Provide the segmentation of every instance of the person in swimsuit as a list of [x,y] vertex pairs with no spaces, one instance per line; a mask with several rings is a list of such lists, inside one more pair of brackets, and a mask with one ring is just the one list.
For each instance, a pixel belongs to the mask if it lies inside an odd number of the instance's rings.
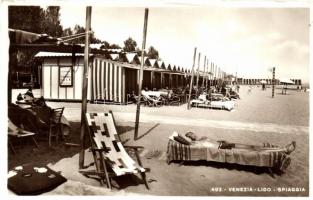
[[188,132],[184,135],[192,140],[192,144],[198,146],[215,147],[221,149],[239,149],[255,151],[259,151],[278,152],[283,152],[287,154],[289,154],[295,150],[296,146],[296,142],[294,141],[293,141],[289,144],[283,147],[276,146],[272,146],[268,145],[271,147],[263,146],[251,145],[235,143],[231,143],[226,141],[216,141],[208,138],[204,136],[202,137],[197,136],[194,132]]

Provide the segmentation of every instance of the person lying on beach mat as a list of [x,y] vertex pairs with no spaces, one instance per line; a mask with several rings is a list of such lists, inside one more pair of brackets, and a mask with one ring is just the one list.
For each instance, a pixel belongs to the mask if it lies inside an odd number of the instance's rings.
[[226,141],[216,141],[208,138],[204,136],[202,137],[197,136],[195,133],[191,132],[187,132],[185,135],[184,139],[188,138],[191,140],[190,144],[198,146],[215,147],[219,149],[244,149],[253,151],[257,151],[278,152],[282,152],[288,154],[288,155],[296,149],[296,143],[297,142],[293,141],[289,144],[283,147],[277,146],[276,145],[264,144],[264,146],[251,145],[245,144],[233,143]]
[[200,160],[227,163],[236,163],[234,164],[262,167],[267,167],[271,170],[272,169],[282,172],[286,171],[291,162],[291,157],[288,155],[296,149],[296,142],[280,147],[266,143],[259,145],[253,145],[233,143],[225,141],[218,141],[210,139],[206,137],[201,137],[191,132],[187,132],[185,135],[174,132],[169,138],[167,154],[167,163],[169,164],[173,161],[198,161]]

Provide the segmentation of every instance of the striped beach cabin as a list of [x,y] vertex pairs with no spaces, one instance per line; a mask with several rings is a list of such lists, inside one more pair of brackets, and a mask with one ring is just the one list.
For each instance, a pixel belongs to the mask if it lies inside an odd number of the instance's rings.
[[[138,93],[139,75],[141,57],[134,53],[113,53],[102,55],[91,55],[88,75],[88,94],[87,99],[92,102],[101,101],[122,104],[127,104],[127,94]],[[35,57],[41,61],[40,71],[41,83],[41,95],[47,100],[70,101],[81,101],[82,97],[82,82],[84,59],[83,54],[76,53],[74,57],[71,53],[39,52]],[[164,62],[153,59],[144,58],[143,88],[153,89],[157,90],[162,88],[185,87],[190,79],[190,72],[179,66],[168,64]]]

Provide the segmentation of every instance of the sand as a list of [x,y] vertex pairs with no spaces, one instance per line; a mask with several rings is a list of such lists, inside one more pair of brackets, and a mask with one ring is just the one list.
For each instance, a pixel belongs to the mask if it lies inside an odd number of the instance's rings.
[[[236,101],[235,110],[231,112],[223,110],[218,110],[198,108],[186,109],[187,105],[175,106],[166,106],[158,108],[141,107],[141,121],[139,134],[143,138],[133,142],[133,131],[136,107],[132,105],[124,106],[88,105],[88,111],[100,112],[104,110],[113,110],[116,117],[117,124],[125,130],[122,135],[122,139],[129,139],[128,145],[132,144],[144,146],[145,150],[140,154],[145,167],[151,167],[151,172],[147,174],[151,189],[147,190],[136,176],[130,176],[122,177],[116,180],[117,184],[121,186],[121,189],[113,188],[112,192],[97,192],[100,185],[98,181],[86,178],[78,173],[78,154],[49,165],[57,171],[62,171],[63,175],[79,187],[91,186],[97,188],[86,190],[88,192],[77,192],[77,196],[87,194],[96,195],[148,195],[177,196],[308,196],[309,192],[309,93],[293,91],[288,91],[288,95],[281,95],[279,90],[272,99],[270,89],[263,91],[259,88],[254,88],[251,94],[247,93],[247,87],[241,87],[240,91],[241,99]],[[224,139],[234,142],[259,145],[263,142],[268,142],[279,145],[285,145],[294,140],[297,144],[297,148],[291,155],[292,161],[290,166],[285,173],[280,175],[276,174],[274,179],[266,169],[220,163],[206,162],[196,162],[183,165],[176,163],[166,164],[166,152],[168,137],[174,131],[184,133],[189,131],[218,140]],[[65,116],[74,123],[80,120],[80,104],[74,103],[65,103],[49,102],[48,104],[53,107],[65,106]],[[72,193],[64,189],[64,185],[48,194],[60,194],[71,195]],[[155,158],[147,159],[148,153],[154,150],[161,150],[161,155]],[[91,157],[87,151],[86,156],[86,163],[91,161]],[[79,134],[79,129],[72,130],[72,134]],[[300,191],[280,191],[280,190],[302,190]],[[103,190],[107,191],[104,186]]]

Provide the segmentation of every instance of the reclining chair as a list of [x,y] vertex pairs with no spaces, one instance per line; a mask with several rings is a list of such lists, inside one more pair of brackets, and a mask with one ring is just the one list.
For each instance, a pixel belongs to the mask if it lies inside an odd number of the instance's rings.
[[9,120],[8,121],[8,140],[9,146],[13,153],[15,154],[16,152],[14,147],[11,141],[12,138],[30,138],[30,139],[34,144],[36,147],[37,148],[39,147],[34,137],[35,133],[28,131],[22,129],[18,127]]
[[[111,177],[120,176],[128,174],[140,173],[145,185],[148,190],[149,188],[146,178],[145,172],[149,171],[149,169],[143,167],[137,150],[144,147],[134,146],[123,146],[120,139],[115,127],[115,122],[111,111],[107,113],[87,113],[86,117],[88,128],[87,128],[90,138],[92,144],[90,149],[93,155],[96,170],[88,171],[84,170],[80,170],[81,173],[87,176],[94,175],[100,177],[100,181],[103,186],[105,179],[106,181],[107,187],[111,189]],[[127,149],[130,149],[134,151],[138,164],[135,163],[133,159],[129,156],[124,147]]]
[[148,105],[150,107],[157,107],[162,106],[163,102],[162,103],[162,98],[160,97],[150,96],[146,94],[142,93],[142,97],[145,102],[145,105]]

